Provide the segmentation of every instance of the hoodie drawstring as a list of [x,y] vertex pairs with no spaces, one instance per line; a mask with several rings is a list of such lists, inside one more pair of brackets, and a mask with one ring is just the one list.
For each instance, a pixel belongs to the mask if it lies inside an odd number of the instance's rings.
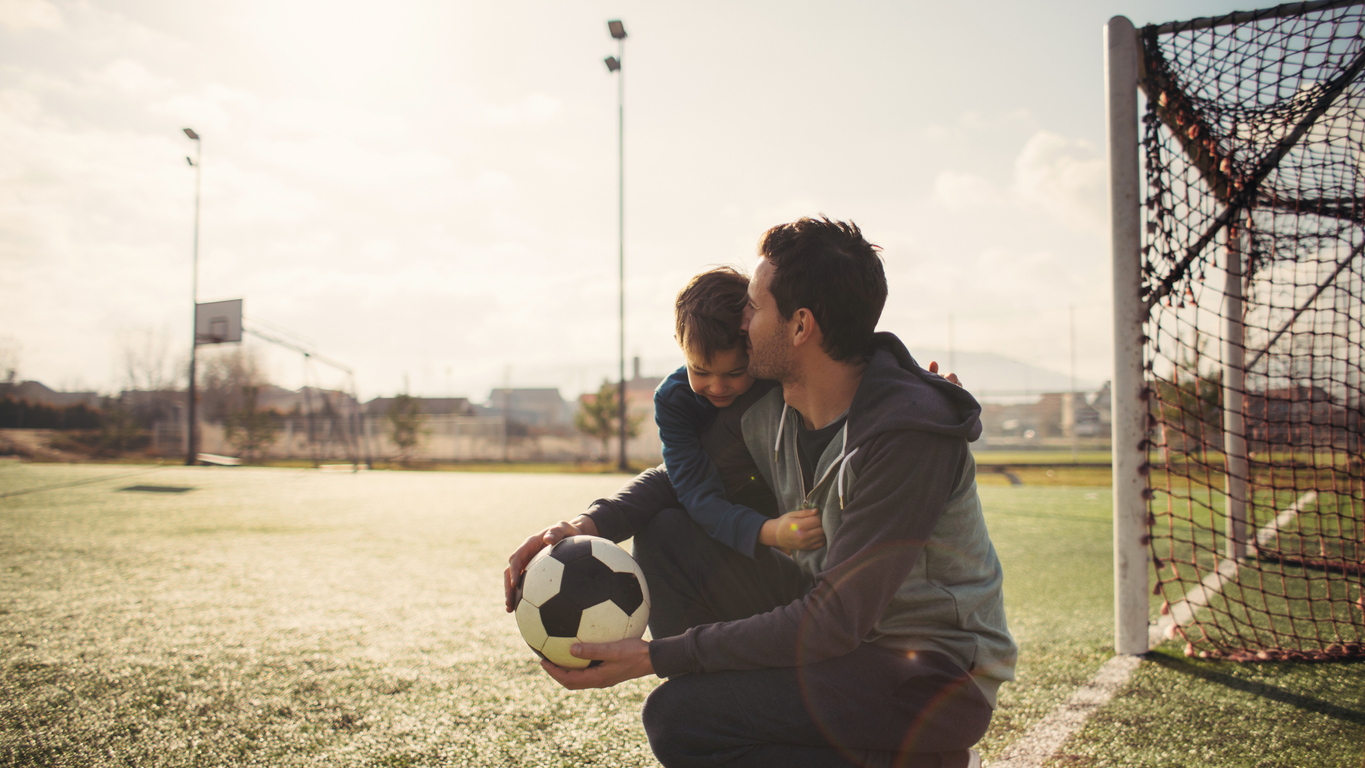
[[783,431],[785,424],[787,411],[789,406],[784,402],[783,408],[777,432],[777,436],[774,448],[775,460],[779,453]]
[[857,453],[860,448],[857,448],[843,456],[838,473],[836,477],[836,487],[841,511],[844,507],[843,476],[847,465],[850,459]]

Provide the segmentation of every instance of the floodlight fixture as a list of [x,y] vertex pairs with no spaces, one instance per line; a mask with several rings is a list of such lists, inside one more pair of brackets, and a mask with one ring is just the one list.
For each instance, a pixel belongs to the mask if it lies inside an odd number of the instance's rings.
[[183,129],[184,132],[190,139],[198,141],[201,137],[191,128],[187,127]]
[[624,28],[623,22],[619,20],[610,20],[608,23],[610,33],[613,38],[619,40],[626,38],[627,34]]
[[609,56],[604,59],[609,72],[615,72],[621,69],[621,62],[614,56]]

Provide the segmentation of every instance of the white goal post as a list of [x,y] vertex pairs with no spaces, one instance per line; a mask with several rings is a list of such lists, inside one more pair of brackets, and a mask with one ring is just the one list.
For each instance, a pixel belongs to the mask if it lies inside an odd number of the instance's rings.
[[1148,628],[1149,598],[1147,531],[1147,482],[1142,473],[1146,463],[1148,407],[1143,371],[1143,327],[1147,314],[1141,287],[1141,241],[1138,92],[1139,60],[1136,29],[1126,17],[1116,16],[1105,27],[1105,55],[1108,149],[1110,170],[1113,285],[1114,370],[1112,436],[1114,568],[1115,594],[1115,647],[1118,654],[1137,655],[1149,651]]

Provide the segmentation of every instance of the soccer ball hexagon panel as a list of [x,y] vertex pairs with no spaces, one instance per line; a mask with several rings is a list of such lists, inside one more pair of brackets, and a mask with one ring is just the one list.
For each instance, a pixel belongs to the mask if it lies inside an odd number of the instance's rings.
[[599,663],[573,657],[568,650],[576,642],[612,642],[620,639],[641,637],[647,625],[649,610],[649,597],[644,575],[629,553],[614,543],[600,537],[574,536],[563,540],[533,557],[519,585],[515,615],[522,636],[537,654],[562,667],[581,668]]

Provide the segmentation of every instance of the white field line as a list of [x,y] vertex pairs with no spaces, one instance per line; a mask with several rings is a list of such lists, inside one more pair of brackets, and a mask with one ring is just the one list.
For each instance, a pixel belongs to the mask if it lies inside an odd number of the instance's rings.
[[1141,656],[1118,655],[1103,664],[1093,677],[1023,736],[1008,747],[997,760],[990,763],[990,768],[1036,768],[1044,764],[1073,735],[1078,732],[1088,718],[1099,708],[1108,702],[1127,682],[1132,672],[1141,662]]
[[[1079,731],[1089,717],[1112,698],[1127,682],[1133,672],[1141,663],[1141,657],[1121,655],[1110,659],[1078,690],[1003,752],[999,759],[989,764],[991,768],[1038,768],[1051,758],[1069,738]],[[1188,624],[1198,609],[1205,606],[1226,582],[1236,576],[1238,568],[1236,561],[1224,560],[1216,572],[1205,578],[1201,585],[1193,589],[1149,630],[1150,645],[1155,645],[1174,634],[1175,627]],[[1256,538],[1257,546],[1264,546],[1307,505],[1316,501],[1316,491],[1308,491],[1258,532]]]
[[[1168,612],[1149,627],[1149,645],[1154,646],[1174,637],[1178,628],[1189,625],[1198,610],[1207,606],[1215,595],[1220,592],[1224,584],[1237,576],[1239,565],[1235,560],[1225,559],[1219,563],[1217,570],[1206,577],[1200,585],[1190,590],[1181,601],[1170,606]],[[1316,501],[1317,491],[1310,490],[1277,515],[1276,519],[1262,527],[1256,535],[1256,547],[1264,546],[1277,537],[1281,529],[1292,521],[1304,507]]]

